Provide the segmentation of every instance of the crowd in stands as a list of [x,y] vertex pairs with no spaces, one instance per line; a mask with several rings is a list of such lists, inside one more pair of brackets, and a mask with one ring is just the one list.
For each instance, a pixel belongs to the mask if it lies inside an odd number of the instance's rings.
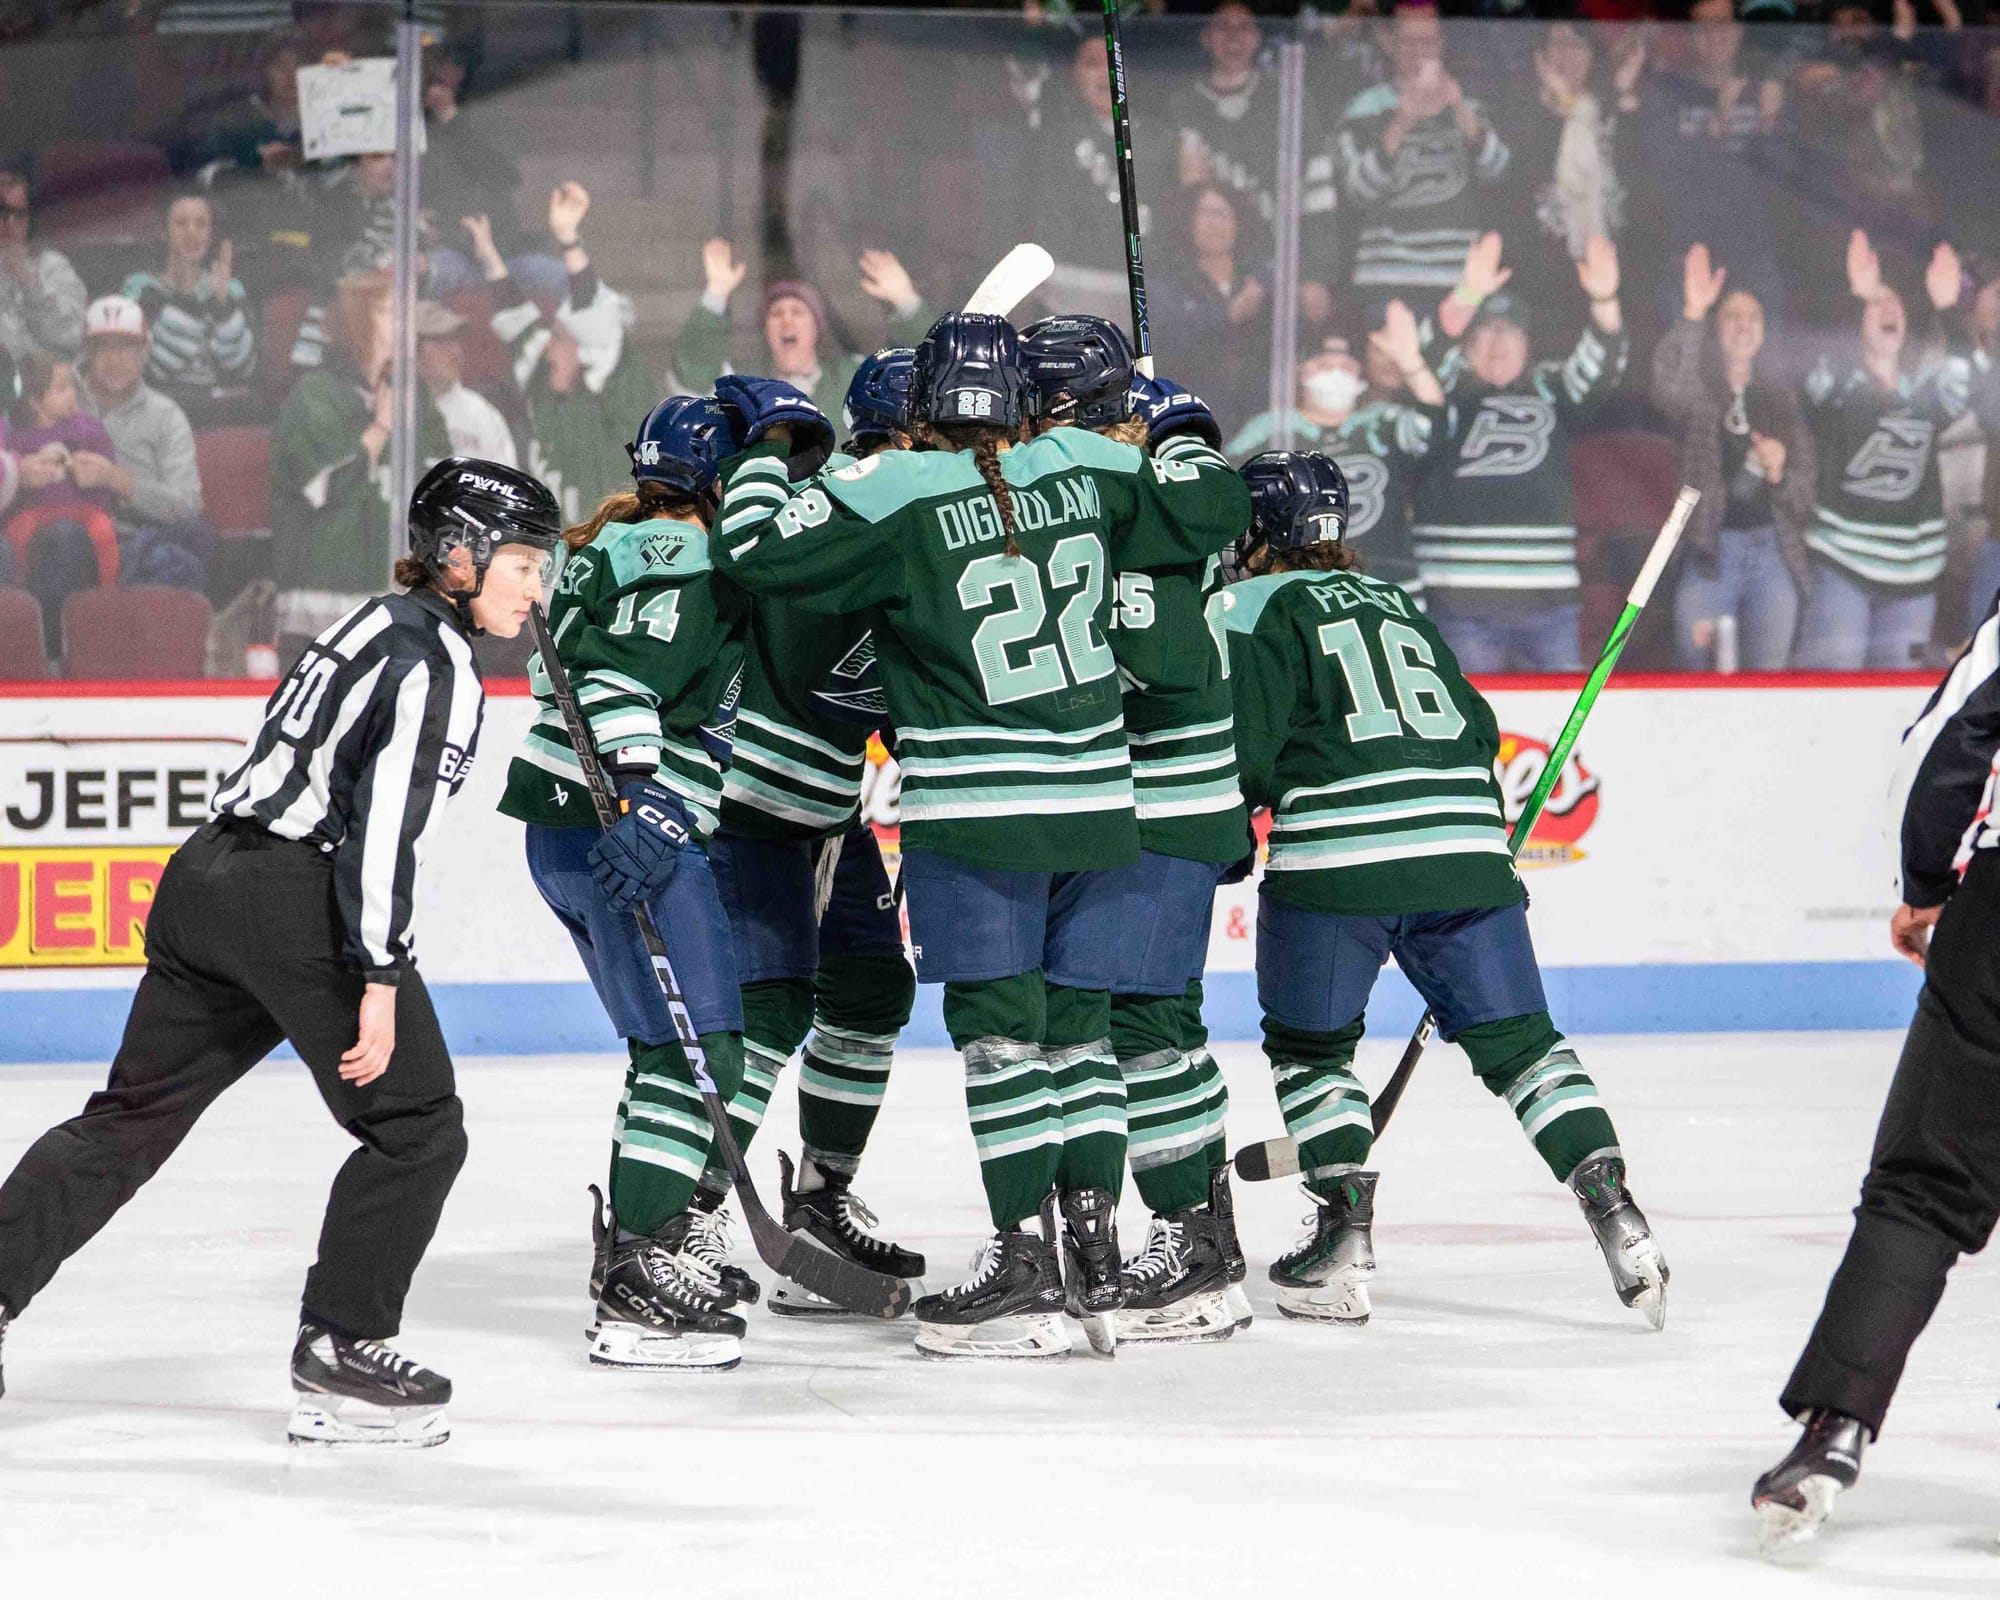
[[[1646,660],[1691,671],[1927,667],[1964,637],[2000,587],[2000,266],[2000,30],[1957,1],[1567,0],[1558,8],[1506,0],[1362,0],[1314,9],[1208,1],[1127,8],[1197,14],[1142,78],[1142,201],[1152,324],[1161,369],[1205,394],[1240,460],[1282,439],[1338,455],[1354,493],[1353,534],[1367,566],[1418,591],[1471,671],[1574,670],[1680,480],[1703,491]],[[65,606],[87,589],[171,587],[206,595],[210,671],[267,671],[382,582],[391,562],[394,156],[305,159],[299,69],[388,51],[380,10],[260,0],[230,36],[227,0],[143,0],[118,25],[198,38],[223,68],[163,124],[136,130],[151,235],[115,249],[36,226],[53,154],[13,127],[0,169],[0,584],[35,596],[51,670],[65,663]],[[605,182],[586,161],[551,185],[529,142],[480,112],[479,55],[455,6],[426,51],[416,347],[419,462],[458,452],[526,465],[578,520],[625,476],[632,426],[659,396],[747,368],[787,378],[834,417],[860,354],[919,337],[963,274],[884,243],[859,207],[844,281],[816,280],[719,216],[675,210],[600,243]],[[1094,8],[1035,3],[1024,22],[983,21],[1002,120],[975,126],[963,157],[965,255],[989,260],[1022,236],[1047,243],[1059,264],[1035,311],[1126,312],[1108,73]],[[1296,184],[1280,182],[1281,41],[1304,46]],[[1274,257],[1281,191],[1297,208],[1295,272]],[[912,181],[903,167],[855,174],[862,195]],[[1282,360],[1271,342],[1281,292],[1298,345]],[[103,7],[53,7],[46,28],[84,27]]]

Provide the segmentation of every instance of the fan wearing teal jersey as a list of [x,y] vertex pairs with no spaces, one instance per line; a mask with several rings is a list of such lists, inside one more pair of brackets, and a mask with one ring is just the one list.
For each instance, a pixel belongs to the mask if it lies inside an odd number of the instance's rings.
[[1315,1211],[1307,1237],[1270,1267],[1280,1311],[1291,1317],[1357,1325],[1369,1319],[1375,1172],[1365,1170],[1375,1133],[1369,1097],[1351,1069],[1375,978],[1391,954],[1492,1093],[1504,1099],[1551,1172],[1578,1196],[1622,1300],[1662,1325],[1668,1269],[1628,1189],[1617,1135],[1592,1081],[1549,1017],[1493,768],[1500,738],[1492,709],[1467,681],[1439,632],[1401,588],[1361,574],[1344,540],[1348,490],[1336,463],[1317,452],[1268,452],[1243,466],[1254,506],[1248,578],[1217,594],[1210,611],[1226,635],[1245,795],[1273,817],[1257,927],[1258,990],[1267,1056]]
[[[1123,913],[1102,875],[1138,859],[1138,829],[1115,657],[1108,642],[1114,574],[1206,560],[1242,528],[1248,497],[1219,454],[1204,447],[1167,460],[1075,428],[1018,443],[1031,393],[1012,328],[1001,318],[958,315],[942,318],[918,348],[911,387],[911,431],[926,449],[883,453],[826,475],[754,521],[732,520],[763,486],[784,483],[786,442],[773,439],[726,466],[717,568],[747,589],[829,613],[879,608],[878,667],[902,770],[903,868],[919,981],[944,983],[945,1022],[965,1062],[968,1104],[994,1231],[968,1281],[917,1303],[919,1350],[949,1357],[1050,1357],[1068,1353],[1060,1312],[1078,1316],[1097,1347],[1110,1349],[1122,1288],[1113,1217],[1125,1159],[1125,1092],[1110,1045],[1110,931]],[[724,377],[717,395],[741,407],[753,435],[802,401],[784,384]],[[1055,1205],[1063,1212],[1063,1273],[1053,1242]],[[1043,1212],[1043,1237],[1021,1226]]]

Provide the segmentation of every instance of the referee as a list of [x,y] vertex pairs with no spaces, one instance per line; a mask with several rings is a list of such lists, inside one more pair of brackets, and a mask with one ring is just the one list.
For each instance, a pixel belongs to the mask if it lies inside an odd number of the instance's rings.
[[410,554],[395,571],[409,592],[369,600],[323,632],[271,696],[249,757],[217,793],[214,816],[169,859],[150,912],[143,974],[106,1088],[32,1146],[0,1190],[0,1332],[166,1160],[210,1103],[281,1043],[291,1041],[337,1122],[360,1143],[334,1180],[293,1355],[293,1441],[430,1445],[445,1440],[450,1383],[383,1346],[398,1331],[406,1293],[468,1147],[450,1058],[412,954],[409,929],[419,863],[473,762],[484,702],[469,636],[515,637],[540,593],[561,530],[557,502],[537,479],[491,462],[451,458],[426,473],[409,506]]
[[1780,1398],[1783,1409],[1805,1426],[1799,1443],[1752,1491],[1768,1551],[1811,1537],[1838,1494],[1856,1481],[1865,1446],[1879,1433],[1910,1349],[1935,1311],[1956,1258],[1984,1247],[2000,1215],[2000,921],[2000,819],[1993,815],[1996,771],[2000,771],[2000,611],[1989,615],[1905,737],[1893,792],[1901,803],[1900,852],[1901,900],[1890,927],[1892,945],[1925,971],[1925,981],[1881,1118],[1850,1241],[1810,1340]]

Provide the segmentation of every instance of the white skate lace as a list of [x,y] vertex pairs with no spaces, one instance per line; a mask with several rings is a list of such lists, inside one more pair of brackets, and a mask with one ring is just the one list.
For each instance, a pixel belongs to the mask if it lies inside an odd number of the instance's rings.
[[679,1298],[692,1303],[705,1304],[720,1299],[720,1280],[701,1258],[689,1254],[685,1245],[680,1253],[669,1252],[664,1246],[654,1244],[647,1250],[647,1261],[655,1284],[677,1294]]
[[728,1264],[732,1246],[730,1231],[731,1222],[726,1207],[719,1207],[713,1212],[694,1210],[683,1242],[679,1264],[684,1273],[712,1293],[719,1295],[722,1285],[722,1271]]
[[873,1237],[870,1230],[880,1226],[878,1218],[869,1207],[849,1190],[843,1190],[836,1203],[836,1216],[841,1232],[855,1248],[863,1252],[878,1255],[884,1254],[892,1248],[887,1242]]
[[1179,1224],[1155,1215],[1151,1222],[1147,1239],[1142,1251],[1124,1266],[1124,1271],[1135,1278],[1168,1277],[1181,1267],[1185,1229]]
[[971,1274],[965,1281],[946,1290],[947,1297],[964,1297],[978,1290],[997,1273],[1003,1258],[1002,1237],[995,1235],[982,1243],[974,1252],[969,1265]]

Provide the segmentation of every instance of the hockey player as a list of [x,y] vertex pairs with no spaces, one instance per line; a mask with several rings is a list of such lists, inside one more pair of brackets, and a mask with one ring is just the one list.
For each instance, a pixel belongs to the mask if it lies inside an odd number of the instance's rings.
[[[751,605],[730,765],[724,778],[719,830],[708,843],[717,885],[730,920],[745,1015],[744,1079],[730,1109],[739,1142],[746,1150],[762,1121],[779,1073],[804,1044],[798,1092],[803,1151],[796,1169],[782,1152],[785,1223],[873,1271],[913,1280],[926,1271],[924,1257],[868,1233],[875,1219],[850,1188],[886,1090],[895,1041],[909,1018],[915,987],[879,843],[858,812],[868,740],[887,710],[876,677],[874,627],[866,618],[818,614],[767,596]],[[906,347],[877,351],[858,368],[846,397],[847,452],[828,459],[833,472],[888,448],[907,448],[903,414],[914,350]],[[842,1314],[842,1308],[782,1281],[770,1297],[773,1312],[805,1316]],[[728,1190],[728,1176],[712,1158],[696,1203],[712,1210]],[[739,523],[757,521],[777,489],[731,509]]]
[[741,1087],[743,1020],[729,929],[702,841],[715,830],[722,775],[700,732],[741,662],[740,623],[711,579],[709,541],[718,463],[737,446],[729,421],[712,400],[681,396],[662,401],[647,415],[630,450],[635,491],[608,497],[589,520],[564,532],[570,549],[549,621],[619,804],[619,824],[600,836],[573,746],[538,660],[530,665],[541,709],[510,769],[501,811],[526,823],[527,864],[541,896],[569,932],[630,1059],[613,1139],[609,1220],[591,1282],[597,1305],[590,1360],[599,1366],[725,1370],[739,1363],[744,1322],[730,1310],[740,1291],[689,1238],[704,1222],[691,1204],[710,1152],[711,1127],[632,911],[645,904],[668,947],[711,1075],[725,1101]]
[[450,1058],[413,955],[410,927],[419,866],[475,756],[484,703],[469,636],[515,637],[541,589],[560,526],[555,500],[538,480],[493,462],[448,458],[418,484],[409,509],[410,554],[395,569],[408,592],[367,601],[320,634],[272,695],[246,762],[219,787],[213,816],[168,861],[147,920],[147,963],[106,1088],[30,1148],[0,1191],[0,1331],[159,1168],[217,1096],[288,1039],[338,1122],[360,1142],[334,1181],[292,1357],[294,1443],[430,1446],[448,1439],[449,1380],[392,1351],[406,1294],[467,1150]]
[[2000,1214],[2000,1085],[1991,1066],[2000,1047],[2000,954],[1991,933],[2000,910],[2000,831],[1992,812],[2000,754],[2000,611],[1988,615],[1904,739],[1893,788],[1900,806],[1900,905],[1890,921],[1890,944],[1924,970],[1925,980],[1879,1124],[1850,1239],[1813,1332],[1779,1399],[1784,1412],[1804,1425],[1798,1444],[1752,1490],[1767,1550],[1808,1538],[1827,1517],[1838,1494],[1856,1482],[1865,1447],[1879,1435],[1911,1348],[1934,1314],[1958,1256],[1983,1249]]
[[[1069,1352],[1060,1312],[1080,1318],[1097,1349],[1114,1347],[1113,1316],[1123,1298],[1114,1217],[1125,1157],[1125,1094],[1109,1044],[1110,928],[1122,913],[1103,873],[1138,859],[1132,780],[1111,646],[1112,573],[1203,559],[1221,549],[1248,514],[1244,490],[1218,454],[1194,437],[1169,440],[1156,457],[1077,428],[1016,444],[1032,395],[1012,327],[1001,318],[961,314],[940,318],[917,349],[911,388],[911,430],[930,450],[881,454],[824,477],[789,499],[778,443],[731,464],[722,512],[757,504],[765,514],[718,541],[717,566],[748,588],[832,613],[882,607],[877,658],[902,761],[903,870],[920,981],[945,983],[945,1022],[965,1061],[968,1103],[994,1230],[966,1282],[916,1302],[918,1350],[940,1356],[1049,1358]],[[759,427],[800,416],[801,396],[770,380],[724,378],[717,389]],[[1050,1237],[1035,1238],[1020,1225],[1041,1211],[1047,1236],[1060,1203],[1068,1290]],[[1200,409],[1183,396],[1153,421],[1162,437]]]
[[1523,888],[1512,866],[1493,763],[1499,739],[1491,707],[1464,679],[1449,647],[1401,589],[1362,574],[1343,538],[1348,499],[1338,466],[1317,453],[1267,452],[1243,466],[1253,504],[1251,577],[1222,591],[1209,608],[1226,634],[1245,795],[1273,813],[1256,937],[1265,1051],[1315,1210],[1308,1235],[1269,1269],[1285,1315],[1355,1325],[1369,1319],[1375,1172],[1365,1170],[1374,1132],[1369,1097],[1351,1069],[1371,988],[1392,953],[1491,1092],[1504,1099],[1551,1172],[1578,1196],[1622,1300],[1662,1326],[1668,1270],[1629,1191],[1617,1136],[1592,1082],[1550,1019],[1529,934]]
[[1467,671],[1580,671],[1578,574],[1569,453],[1569,435],[1621,381],[1630,349],[1619,300],[1617,251],[1605,237],[1591,238],[1576,273],[1590,301],[1589,319],[1564,360],[1531,363],[1526,310],[1510,296],[1485,292],[1504,281],[1497,269],[1470,283],[1475,268],[1498,268],[1497,235],[1474,241],[1455,299],[1478,306],[1468,332],[1436,362],[1446,399],[1445,420],[1418,488],[1412,531],[1429,614]]
[[[1126,1089],[1129,1165],[1153,1217],[1145,1246],[1124,1268],[1126,1305],[1117,1318],[1121,1340],[1220,1340],[1250,1320],[1247,1296],[1233,1286],[1246,1274],[1227,1196],[1226,1089],[1200,1024],[1200,991],[1216,885],[1248,849],[1248,818],[1236,780],[1229,690],[1201,610],[1207,586],[1218,580],[1220,561],[1213,557],[1173,567],[1117,573],[1109,643],[1119,667],[1141,852],[1137,862],[1106,874],[1126,911],[1108,931],[1114,941],[1110,1039]],[[1022,361],[1036,389],[1036,430],[1078,426],[1139,446],[1149,442],[1146,416],[1134,416],[1134,354],[1122,330],[1102,317],[1076,315],[1047,318],[1022,332]],[[1139,378],[1151,404],[1167,404],[1177,392],[1172,384]]]
[[1846,261],[1850,288],[1862,305],[1858,353],[1822,357],[1806,377],[1802,397],[1817,466],[1817,491],[1805,537],[1810,572],[1793,665],[1809,670],[1908,669],[1921,664],[1935,621],[1937,584],[1945,566],[1948,540],[1937,456],[1938,437],[1969,407],[1972,351],[1957,307],[1963,282],[1959,258],[1949,245],[1938,244],[1925,277],[1928,296],[1947,332],[1947,345],[1904,373],[1908,318],[1901,295],[1886,283],[1865,233],[1854,231]]

